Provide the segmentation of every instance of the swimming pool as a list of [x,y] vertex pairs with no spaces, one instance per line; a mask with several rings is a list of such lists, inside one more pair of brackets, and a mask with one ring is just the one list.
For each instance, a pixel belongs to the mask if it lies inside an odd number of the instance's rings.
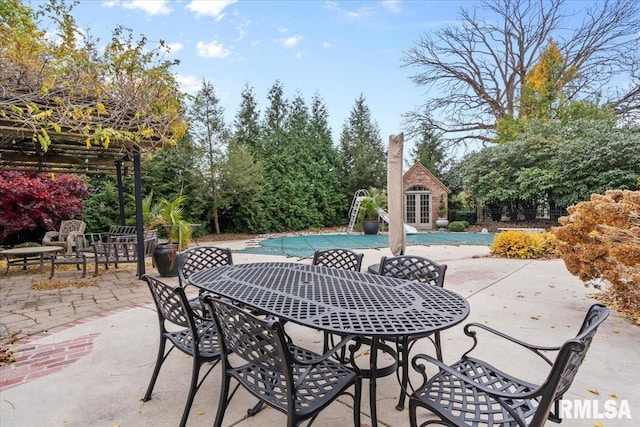
[[[272,238],[261,241],[258,247],[245,248],[239,252],[258,254],[280,255],[300,257],[310,257],[316,249],[321,250],[333,248],[358,249],[371,249],[389,247],[388,234],[369,235],[361,234],[318,234],[316,235],[301,235]],[[491,245],[494,239],[495,233],[449,232],[426,232],[407,235],[407,245],[474,245],[487,246]]]

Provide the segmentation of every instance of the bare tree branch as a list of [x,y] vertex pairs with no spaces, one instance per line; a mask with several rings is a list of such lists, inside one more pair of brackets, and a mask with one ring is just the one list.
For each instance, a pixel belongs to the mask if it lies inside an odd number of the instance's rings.
[[[451,140],[462,142],[471,139],[491,142],[497,120],[508,116],[518,117],[520,93],[527,72],[533,67],[550,39],[555,40],[566,59],[566,70],[576,69],[577,73],[567,93],[569,99],[601,98],[603,89],[612,87],[624,76],[630,76],[640,58],[637,32],[640,27],[640,4],[633,0],[617,0],[595,1],[587,11],[584,20],[573,30],[565,28],[569,17],[574,17],[573,3],[563,0],[484,0],[478,8],[462,8],[459,15],[459,24],[445,27],[431,34],[424,34],[404,55],[404,65],[418,70],[411,78],[419,86],[424,86],[431,97],[418,110],[430,112],[429,123]],[[621,94],[604,98],[621,114],[638,108],[640,97],[637,85]],[[406,119],[425,120],[422,114],[408,114]]]

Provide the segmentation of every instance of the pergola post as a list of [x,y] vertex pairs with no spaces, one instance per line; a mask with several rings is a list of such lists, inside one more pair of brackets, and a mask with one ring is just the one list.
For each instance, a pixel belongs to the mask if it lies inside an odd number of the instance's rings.
[[144,235],[144,228],[142,208],[142,186],[141,171],[140,148],[135,145],[133,155],[134,177],[134,190],[135,200],[136,222],[137,243],[138,249],[138,276],[140,280],[145,273],[145,258]]
[[120,225],[125,226],[125,204],[123,191],[122,170],[122,160],[118,160],[114,163],[116,164],[116,169],[117,183],[119,203],[120,215]]

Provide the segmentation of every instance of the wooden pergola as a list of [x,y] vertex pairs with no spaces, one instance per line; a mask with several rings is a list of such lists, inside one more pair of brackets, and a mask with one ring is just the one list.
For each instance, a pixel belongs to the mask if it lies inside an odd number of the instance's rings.
[[122,182],[123,168],[132,167],[134,174],[134,190],[136,213],[136,225],[138,244],[138,270],[140,279],[145,272],[143,224],[142,211],[142,192],[140,155],[143,150],[155,146],[151,140],[146,146],[136,145],[128,145],[114,140],[107,148],[93,145],[87,145],[84,141],[86,137],[66,132],[50,133],[51,144],[46,151],[42,149],[41,144],[32,137],[33,130],[24,128],[22,124],[0,116],[0,170],[39,173],[45,172],[58,173],[116,175],[119,198],[121,225],[124,225],[124,198]]
[[[9,1],[0,27],[0,170],[35,172],[117,175],[121,209],[121,221],[125,220],[121,180],[123,169],[132,168],[134,173],[136,214],[140,272],[144,274],[144,257],[140,157],[142,152],[174,145],[187,131],[183,101],[184,95],[171,68],[177,61],[163,58],[167,51],[163,43],[150,46],[145,36],[134,37],[130,29],[119,27],[114,29],[111,40],[99,48],[92,37],[79,37],[70,7],[35,8]],[[41,15],[50,18],[46,28],[41,24]]]

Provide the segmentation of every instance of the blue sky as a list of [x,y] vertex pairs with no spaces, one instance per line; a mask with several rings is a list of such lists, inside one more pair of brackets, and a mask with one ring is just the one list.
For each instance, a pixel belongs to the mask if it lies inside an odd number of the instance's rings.
[[403,53],[425,32],[454,21],[460,4],[469,2],[435,1],[240,1],[179,1],[125,0],[91,1],[84,0],[74,8],[73,14],[79,26],[105,42],[110,38],[111,30],[119,24],[132,29],[134,35],[144,34],[150,41],[163,40],[173,48],[168,58],[177,58],[182,63],[173,69],[186,92],[195,93],[204,78],[213,83],[224,108],[226,122],[231,123],[240,105],[240,95],[246,83],[253,87],[261,112],[267,107],[266,94],[277,79],[281,81],[288,99],[299,92],[308,104],[316,91],[328,107],[334,142],[338,143],[343,124],[359,95],[363,94],[380,131],[385,147],[390,134],[401,132],[401,115],[421,103],[425,90],[415,86],[409,79],[412,70],[400,66]]
[[[280,80],[289,99],[300,93],[308,105],[316,91],[327,105],[334,143],[338,143],[342,128],[357,98],[363,94],[385,145],[390,135],[401,132],[402,115],[418,106],[429,96],[424,87],[417,87],[409,78],[415,69],[402,67],[402,57],[421,36],[449,25],[456,25],[460,7],[472,8],[476,0],[397,0],[363,1],[292,0],[284,1],[251,0],[82,0],[74,9],[73,14],[79,27],[106,43],[117,24],[130,28],[135,36],[145,35],[151,44],[163,40],[172,48],[167,59],[180,59],[180,64],[172,69],[185,91],[195,95],[204,78],[213,83],[224,110],[226,123],[231,124],[240,104],[241,94],[246,84],[252,86],[261,112],[267,107],[266,95],[276,80]],[[568,14],[578,20],[589,2],[575,0],[567,2]],[[405,141],[405,159],[412,145],[412,141]]]

